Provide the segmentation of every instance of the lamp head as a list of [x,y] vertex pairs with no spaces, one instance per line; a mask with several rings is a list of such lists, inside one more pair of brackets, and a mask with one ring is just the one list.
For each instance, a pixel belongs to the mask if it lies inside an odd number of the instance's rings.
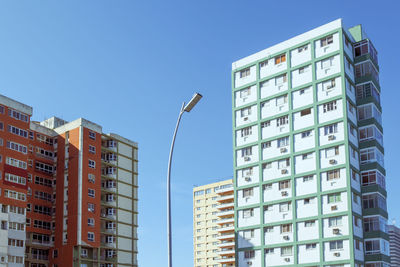
[[192,98],[184,108],[184,111],[189,112],[192,110],[195,105],[199,102],[202,97],[202,95],[198,93],[195,93]]

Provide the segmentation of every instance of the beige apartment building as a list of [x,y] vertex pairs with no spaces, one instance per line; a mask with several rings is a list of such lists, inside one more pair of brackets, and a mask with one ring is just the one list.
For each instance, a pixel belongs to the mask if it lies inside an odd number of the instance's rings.
[[193,234],[194,256],[194,267],[221,267],[234,266],[235,260],[235,246],[234,223],[234,205],[233,184],[231,179],[222,181],[193,188]]

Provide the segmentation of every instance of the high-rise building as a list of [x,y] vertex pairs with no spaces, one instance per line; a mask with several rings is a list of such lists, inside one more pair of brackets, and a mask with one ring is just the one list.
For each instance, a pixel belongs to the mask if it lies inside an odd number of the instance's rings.
[[389,235],[390,241],[390,254],[391,266],[393,267],[400,266],[400,229],[394,225],[389,225],[388,228]]
[[39,123],[31,120],[32,108],[0,94],[0,144],[1,190],[0,203],[1,207],[0,254],[0,265],[9,266],[50,267],[95,267],[137,266],[137,203],[138,199],[137,144],[116,134],[106,134],[102,132],[102,127],[83,118],[68,122],[54,117]]
[[193,235],[194,257],[194,267],[222,267],[235,266],[235,246],[234,223],[234,200],[232,179],[196,187],[193,188]]
[[232,63],[234,166],[236,254],[237,266],[309,266],[378,267],[389,266],[389,239],[386,231],[387,217],[383,142],[378,59],[377,52],[360,25],[347,29],[339,19]]

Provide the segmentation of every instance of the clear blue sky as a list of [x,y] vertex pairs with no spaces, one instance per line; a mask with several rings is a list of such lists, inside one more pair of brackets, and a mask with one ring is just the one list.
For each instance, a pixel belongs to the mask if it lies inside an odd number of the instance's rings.
[[174,267],[192,267],[192,187],[232,176],[231,96],[231,84],[230,80],[231,62],[333,20],[342,17],[348,27],[361,23],[379,51],[381,74],[385,150],[390,218],[400,218],[399,200],[400,168],[396,154],[399,150],[399,102],[400,96],[398,66],[399,59],[398,47],[399,41],[399,1],[251,1],[213,0],[191,1],[65,0],[61,1],[47,0],[28,1],[0,0],[0,93],[35,107],[33,119],[40,120],[55,115],[68,120],[84,117],[102,125],[105,132],[113,131],[140,143],[139,204],[139,265],[145,267],[166,266],[165,178],[170,142],[181,102],[190,98],[194,91],[200,91],[205,97],[192,112],[184,116],[177,140],[173,172],[173,207]]

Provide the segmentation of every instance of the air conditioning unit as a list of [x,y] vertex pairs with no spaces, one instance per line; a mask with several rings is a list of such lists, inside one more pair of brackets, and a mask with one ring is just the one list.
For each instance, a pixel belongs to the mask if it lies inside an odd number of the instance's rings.
[[331,211],[336,211],[338,209],[337,205],[333,205],[332,207],[331,205]]
[[328,138],[329,141],[331,141],[335,139],[335,136],[333,135],[329,135]]
[[243,120],[246,121],[248,120],[248,117],[244,117]]
[[340,233],[340,229],[336,228],[335,228],[332,230],[333,234],[339,234]]
[[334,87],[335,86],[331,84],[327,86],[327,90],[333,89]]
[[253,265],[252,264],[252,261],[248,261],[247,264],[249,266]]
[[282,148],[281,147],[280,152],[283,153],[287,152],[287,148]]
[[340,252],[336,252],[333,254],[335,257],[339,257],[340,256]]
[[285,263],[286,262],[290,262],[290,258],[284,258]]
[[250,157],[246,156],[245,158],[244,156],[244,161],[250,161],[252,159]]
[[251,178],[249,177],[245,177],[245,181],[250,182],[251,180]]
[[288,192],[286,191],[281,191],[281,195],[284,196],[288,196]]
[[283,236],[284,241],[285,240],[289,240],[290,239],[288,235],[284,235],[286,236]]
[[336,160],[335,159],[331,159],[330,161],[329,159],[329,163],[332,164],[336,164]]
[[281,172],[281,174],[285,174],[289,172],[288,171],[287,169],[282,169]]

